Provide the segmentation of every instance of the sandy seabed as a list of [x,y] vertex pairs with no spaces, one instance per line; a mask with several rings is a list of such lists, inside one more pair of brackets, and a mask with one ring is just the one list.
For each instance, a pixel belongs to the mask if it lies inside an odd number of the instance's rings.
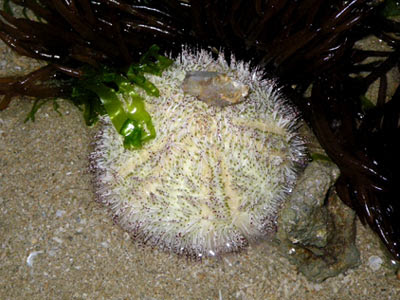
[[[23,123],[32,106],[32,99],[20,98],[12,102],[10,107],[0,113],[0,299],[198,299],[400,299],[400,282],[384,262],[377,271],[370,267],[369,260],[375,256],[385,259],[377,237],[368,229],[357,223],[357,244],[361,252],[362,265],[357,268],[319,284],[309,282],[284,258],[268,243],[253,246],[239,254],[229,255],[219,259],[206,259],[201,262],[190,261],[185,258],[146,247],[132,241],[126,233],[113,223],[107,210],[95,202],[91,182],[91,175],[88,171],[88,158],[95,129],[85,127],[81,112],[66,100],[59,100],[61,116],[54,111],[50,102],[39,110],[35,122]],[[0,75],[20,74],[37,67],[38,63],[14,55],[0,43]]]

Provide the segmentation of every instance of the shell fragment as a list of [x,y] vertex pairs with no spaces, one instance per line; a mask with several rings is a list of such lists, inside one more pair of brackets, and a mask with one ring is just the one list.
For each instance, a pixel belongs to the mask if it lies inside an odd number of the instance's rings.
[[185,93],[196,97],[200,100],[210,105],[223,107],[229,105],[233,105],[243,101],[249,92],[249,87],[233,79],[227,75],[219,72],[199,71],[191,71],[186,73],[182,88]]

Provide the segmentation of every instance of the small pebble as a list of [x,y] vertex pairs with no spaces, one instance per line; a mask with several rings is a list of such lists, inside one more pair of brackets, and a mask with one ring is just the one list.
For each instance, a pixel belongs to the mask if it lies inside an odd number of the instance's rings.
[[65,210],[58,210],[57,209],[56,214],[57,217],[61,217],[67,212]]
[[53,240],[60,244],[64,243],[63,242],[63,240],[57,237],[53,237]]
[[368,262],[368,266],[374,271],[375,271],[379,270],[383,262],[383,260],[378,256],[370,256]]
[[28,255],[28,256],[26,261],[28,266],[31,267],[33,267],[34,258],[39,254],[43,253],[43,251],[34,251],[32,252]]

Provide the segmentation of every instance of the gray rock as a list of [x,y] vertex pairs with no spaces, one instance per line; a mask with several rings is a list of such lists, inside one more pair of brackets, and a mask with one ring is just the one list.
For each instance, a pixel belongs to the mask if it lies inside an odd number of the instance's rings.
[[236,104],[244,100],[249,91],[249,87],[233,79],[227,75],[216,72],[202,71],[190,71],[192,72],[187,72],[183,83],[182,88],[185,93],[196,97],[200,100],[210,105],[223,107],[224,106]]
[[355,245],[355,213],[342,203],[332,188],[339,174],[338,167],[331,162],[322,160],[313,160],[306,168],[297,183],[292,195],[279,214],[277,238],[280,248],[289,261],[297,266],[300,272],[304,274],[311,281],[320,282],[329,277],[335,276],[348,269],[360,265],[359,253]]

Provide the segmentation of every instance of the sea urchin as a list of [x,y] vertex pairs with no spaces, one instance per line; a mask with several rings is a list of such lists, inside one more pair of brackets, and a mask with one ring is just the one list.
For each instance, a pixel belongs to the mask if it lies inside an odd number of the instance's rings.
[[[96,138],[95,149],[91,156],[91,167],[94,173],[96,194],[99,201],[110,207],[116,221],[135,238],[146,244],[193,257],[212,256],[239,250],[250,241],[266,237],[274,231],[277,211],[296,181],[296,165],[304,156],[304,147],[296,131],[298,115],[281,94],[274,80],[263,79],[263,73],[250,69],[248,64],[238,62],[232,57],[229,64],[221,54],[215,59],[206,51],[193,52],[184,50],[175,62],[161,77],[148,76],[160,91],[160,97],[151,97],[143,93],[147,109],[152,117],[158,135],[139,150],[129,151],[122,146],[122,138],[112,127],[107,119],[103,119],[103,124]],[[224,106],[210,105],[183,91],[182,86],[186,74],[193,71],[217,72],[248,87],[249,93],[244,100],[234,105]]]

